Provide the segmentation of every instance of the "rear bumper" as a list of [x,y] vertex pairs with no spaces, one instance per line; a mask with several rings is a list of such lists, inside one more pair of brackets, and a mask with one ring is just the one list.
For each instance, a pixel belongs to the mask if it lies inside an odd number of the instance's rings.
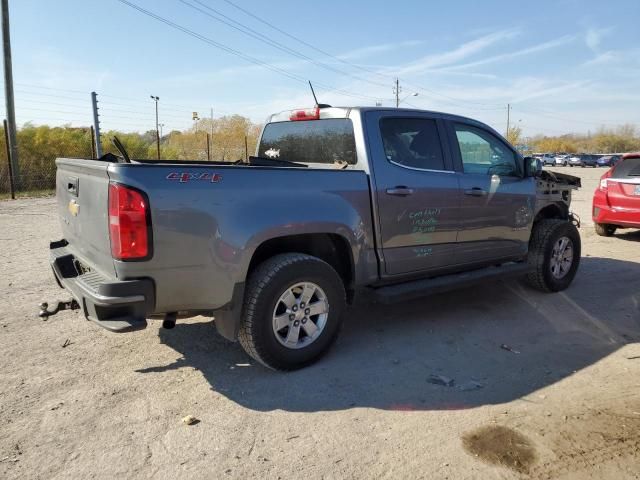
[[594,202],[592,216],[594,222],[604,224],[610,224],[622,227],[636,228],[640,228],[640,210],[629,210],[614,208],[607,205],[602,205]]
[[95,271],[87,271],[81,267],[75,256],[69,251],[65,240],[50,243],[50,262],[55,277],[59,285],[70,293],[76,300],[83,311],[86,318],[113,332],[128,332],[143,329],[147,326],[146,318],[153,313],[155,304],[155,288],[152,279],[116,280],[107,278]]

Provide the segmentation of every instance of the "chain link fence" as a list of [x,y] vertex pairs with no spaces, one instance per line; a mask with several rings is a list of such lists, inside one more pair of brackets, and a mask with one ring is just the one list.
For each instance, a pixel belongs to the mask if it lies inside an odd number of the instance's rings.
[[[44,127],[33,127],[28,125],[17,132],[18,155],[19,160],[18,167],[13,173],[13,185],[16,196],[39,196],[51,194],[55,191],[55,177],[56,173],[55,158],[62,157],[92,158],[92,137],[90,128]],[[4,130],[0,136],[0,198],[7,198],[10,194],[11,187],[10,170]]]
[[[55,191],[56,167],[55,162],[56,158],[95,158],[92,129],[88,127],[64,127],[34,126],[27,124],[18,130],[17,137],[19,163],[17,171],[12,172],[15,197],[52,195]],[[162,159],[175,160],[211,160],[234,161],[245,158],[247,152],[252,153],[255,148],[256,135],[252,135],[247,141],[242,135],[224,141],[220,138],[213,139],[206,132],[180,132],[176,131],[162,137],[160,144],[160,155]],[[158,153],[155,132],[137,133],[126,133],[114,131],[106,131],[101,134],[103,153],[119,154],[112,142],[112,137],[116,136],[121,140],[131,159],[157,159]],[[0,200],[10,198],[11,191],[10,170],[4,131],[0,125]]]

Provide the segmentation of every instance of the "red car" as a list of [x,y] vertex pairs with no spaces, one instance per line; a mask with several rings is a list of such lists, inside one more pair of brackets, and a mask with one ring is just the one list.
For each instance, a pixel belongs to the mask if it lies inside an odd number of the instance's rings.
[[596,233],[602,236],[611,236],[617,228],[640,228],[640,152],[624,154],[622,160],[610,169],[601,177],[599,185],[594,194],[592,212]]

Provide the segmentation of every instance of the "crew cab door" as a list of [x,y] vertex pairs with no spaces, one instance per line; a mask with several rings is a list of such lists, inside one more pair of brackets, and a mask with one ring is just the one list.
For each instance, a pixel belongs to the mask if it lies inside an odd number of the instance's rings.
[[438,116],[417,112],[401,112],[374,111],[365,113],[373,187],[377,208],[378,238],[385,275],[393,275],[434,270],[454,263],[455,244],[458,226],[459,203],[458,180],[445,142],[446,134],[442,122]]
[[448,120],[446,123],[455,165],[460,184],[461,203],[460,214],[460,228],[457,239],[457,261],[462,264],[481,263],[521,258],[527,251],[535,208],[536,186],[534,178],[523,176],[523,161],[516,151],[493,131],[480,123]]

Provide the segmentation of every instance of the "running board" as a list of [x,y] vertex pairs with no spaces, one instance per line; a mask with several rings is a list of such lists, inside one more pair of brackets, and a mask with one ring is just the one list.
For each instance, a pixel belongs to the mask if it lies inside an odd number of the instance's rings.
[[418,280],[376,288],[373,292],[374,297],[379,303],[387,304],[399,302],[469,286],[487,280],[524,275],[530,271],[530,266],[525,262],[509,263],[498,266],[493,266],[465,272]]

